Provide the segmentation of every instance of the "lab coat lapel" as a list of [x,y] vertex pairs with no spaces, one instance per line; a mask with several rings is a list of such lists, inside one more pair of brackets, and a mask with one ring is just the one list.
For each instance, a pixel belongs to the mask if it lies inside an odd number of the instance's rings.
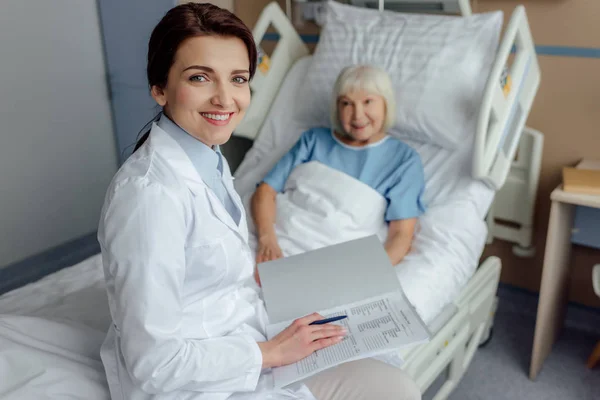
[[205,185],[192,163],[185,152],[175,140],[155,123],[153,123],[150,135],[150,144],[153,150],[157,152],[161,157],[167,161],[169,165],[173,168],[177,175],[181,176],[187,182],[189,181]]
[[224,206],[221,202],[207,185],[205,185],[204,192],[204,196],[208,197],[210,203],[214,214],[225,224],[231,229],[240,235],[244,239],[245,243],[247,240],[241,232],[239,228],[235,223],[230,215],[227,211]]
[[[184,151],[175,140],[155,123],[153,123],[150,136],[150,144],[175,170],[178,175],[182,176],[188,187],[195,197],[201,196],[209,199],[212,211],[217,218],[235,232],[247,243],[248,239],[246,234],[242,233],[240,227],[242,226],[241,221],[244,215],[240,218],[240,226],[237,226],[223,205],[209,187],[202,179]],[[235,199],[237,207],[241,206]]]

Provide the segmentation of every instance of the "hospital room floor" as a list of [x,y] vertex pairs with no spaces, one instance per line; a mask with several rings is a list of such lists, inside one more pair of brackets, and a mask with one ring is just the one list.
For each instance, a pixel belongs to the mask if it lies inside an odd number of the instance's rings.
[[[495,318],[493,339],[475,354],[472,364],[448,400],[493,400],[497,399],[524,400],[600,400],[600,365],[593,370],[586,369],[585,363],[595,344],[600,338],[600,311],[576,307],[570,307],[567,313],[567,323],[563,332],[535,381],[529,380],[528,375],[537,304],[537,297],[513,288],[501,287],[499,291],[499,303]],[[431,390],[424,395],[424,400],[431,400]]]

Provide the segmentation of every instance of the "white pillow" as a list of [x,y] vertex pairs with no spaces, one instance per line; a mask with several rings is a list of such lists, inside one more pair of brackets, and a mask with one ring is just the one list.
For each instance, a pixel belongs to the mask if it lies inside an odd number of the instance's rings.
[[482,95],[496,54],[503,18],[502,11],[463,17],[409,14],[360,8],[331,1],[327,5],[326,18],[305,84],[301,98],[311,100],[299,105],[299,118],[316,126],[323,125],[330,126],[329,105],[335,80],[343,67],[353,64],[372,64],[383,68],[391,75],[397,102],[397,120],[390,133],[399,138],[408,138],[453,149],[473,139]]

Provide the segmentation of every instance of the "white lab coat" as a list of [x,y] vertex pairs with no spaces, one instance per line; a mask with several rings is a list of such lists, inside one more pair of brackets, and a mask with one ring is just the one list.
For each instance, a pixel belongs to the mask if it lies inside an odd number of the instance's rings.
[[174,139],[154,124],[148,141],[124,163],[109,187],[102,212],[98,234],[101,247],[110,308],[113,321],[101,351],[113,400],[170,399],[315,399],[303,384],[288,390],[273,391],[271,372],[261,371],[262,357],[257,341],[265,341],[266,312],[253,281],[254,261],[247,243],[248,237],[246,219],[241,201],[234,189],[229,167],[224,168],[223,178],[228,191],[242,212],[238,227],[214,193],[202,180],[184,151]]

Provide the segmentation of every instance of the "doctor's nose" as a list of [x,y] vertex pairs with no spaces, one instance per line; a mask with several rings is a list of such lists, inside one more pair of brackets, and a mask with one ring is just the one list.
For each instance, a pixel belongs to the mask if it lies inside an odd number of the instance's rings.
[[233,107],[234,102],[232,94],[230,89],[225,85],[219,84],[216,89],[214,94],[211,100],[212,105],[219,106],[224,109],[229,109]]

